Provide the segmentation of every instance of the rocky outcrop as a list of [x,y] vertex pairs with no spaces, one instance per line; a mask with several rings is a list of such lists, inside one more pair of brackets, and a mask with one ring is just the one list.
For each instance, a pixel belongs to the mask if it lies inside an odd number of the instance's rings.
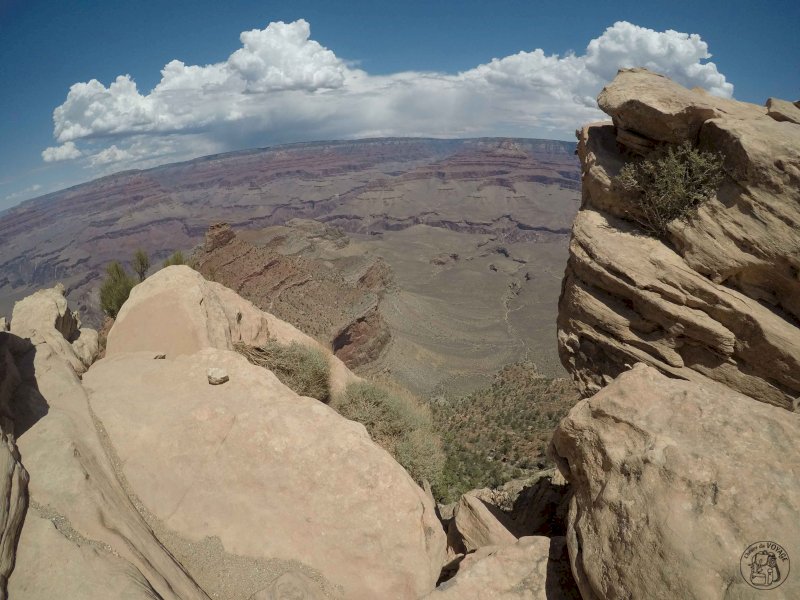
[[[303,329],[329,347],[350,368],[363,366],[377,359],[392,337],[379,309],[381,295],[391,281],[391,270],[383,260],[370,257],[353,257],[348,252],[339,257],[336,252],[349,244],[349,238],[339,229],[313,221],[294,219],[284,226],[269,228],[258,235],[251,233],[238,237],[226,223],[214,225],[207,230],[205,245],[192,256],[199,271],[208,278],[231,288],[261,308]],[[258,237],[260,243],[254,244],[243,238]],[[334,269],[331,260],[338,257],[341,263]],[[311,254],[325,255],[325,261]]]
[[108,336],[106,356],[142,351],[164,355],[168,358],[192,354],[205,348],[232,349],[237,342],[259,347],[271,338],[285,344],[295,342],[319,349],[328,359],[330,370],[330,387],[333,392],[338,392],[357,379],[342,362],[320,343],[289,324],[261,310],[223,285],[206,280],[197,272],[184,265],[160,271],[146,280],[148,285],[135,287],[129,299],[121,309]]
[[792,103],[784,100],[773,98],[769,98],[766,103],[768,116],[778,121],[788,121],[796,124],[800,124],[800,108],[797,103]]
[[331,347],[336,356],[351,368],[366,365],[378,359],[380,355],[391,339],[391,334],[376,302],[361,315],[345,326],[333,336]]
[[[9,596],[46,600],[54,597],[97,598],[231,599],[276,598],[299,590],[309,598],[419,598],[433,589],[445,558],[445,538],[432,501],[385,451],[373,443],[363,426],[349,421],[318,401],[298,396],[266,369],[252,365],[232,348],[235,343],[260,344],[266,340],[320,346],[311,338],[185,266],[166,267],[135,288],[110,331],[106,357],[87,367],[79,352],[92,356],[95,338],[68,321],[62,289],[46,290],[18,304],[11,333],[0,333],[1,445],[0,497],[5,497],[0,517],[0,591],[8,578]],[[339,392],[356,377],[328,351],[333,390]],[[30,507],[25,518],[27,476],[22,461],[30,474]],[[62,332],[71,333],[77,343],[69,343]]]
[[[584,600],[638,598],[703,600],[749,598],[758,593],[762,565],[751,566],[754,552],[746,552],[753,543],[765,540],[764,552],[771,553],[783,580],[769,594],[771,598],[800,598],[800,578],[788,575],[789,561],[800,547],[800,495],[797,482],[800,475],[800,416],[752,399],[714,382],[698,383],[668,378],[649,366],[638,365],[591,398],[580,402],[559,425],[552,440],[552,452],[573,490],[567,535],[571,565]],[[788,551],[788,559],[776,546]]]
[[0,331],[0,600],[6,600],[8,579],[15,566],[17,544],[28,504],[28,473],[22,464],[16,443],[15,430],[13,419],[13,396],[20,382],[20,377],[11,350],[19,351],[21,346],[14,348],[15,342],[11,335],[4,331]]
[[453,579],[444,583],[426,598],[430,600],[481,600],[490,598],[496,600],[580,600],[580,595],[570,572],[570,566],[565,539],[561,537],[551,538],[536,536],[520,538],[517,542],[501,547],[486,548],[479,558],[475,555],[468,555],[463,561],[458,573]]
[[[44,600],[55,597],[76,597],[101,600],[109,597],[109,589],[129,598],[150,598],[207,600],[207,596],[162,545],[136,508],[117,478],[78,374],[86,369],[74,346],[63,335],[78,332],[78,323],[71,318],[61,288],[41,291],[17,304],[13,313],[10,338],[19,381],[9,408],[16,432],[19,453],[30,476],[29,486],[30,504],[16,550],[16,564],[8,582],[9,596]],[[13,550],[11,535],[2,542]]]
[[[760,401],[791,410],[800,392],[800,165],[800,125],[773,119],[766,108],[717,98],[697,90],[687,90],[664,77],[641,69],[623,70],[599,96],[599,105],[612,116],[613,124],[592,124],[580,131],[578,148],[583,170],[583,204],[575,222],[559,308],[558,329],[560,359],[589,396],[636,362],[645,362],[674,377],[699,382],[715,380]],[[633,153],[646,153],[648,148],[686,142],[723,154],[725,179],[715,196],[684,221],[671,222],[666,240],[647,237],[635,222],[636,207],[632,197],[614,183],[614,177]]]
[[235,238],[235,234],[228,223],[221,222],[221,223],[212,224],[206,232],[203,249],[207,254],[226,245]]
[[509,519],[500,510],[488,503],[483,501],[474,494],[468,493],[461,496],[454,509],[453,517],[449,524],[448,533],[448,543],[455,553],[473,552],[479,548],[487,546],[501,546],[515,543],[517,538],[510,530]]
[[[184,541],[169,550],[180,556],[182,544],[194,544],[205,538],[219,539],[225,554],[248,558],[269,573],[279,564],[295,565],[288,572],[313,574],[329,592],[339,588],[344,598],[416,598],[432,590],[444,561],[445,539],[433,503],[386,451],[374,444],[362,425],[348,421],[315,399],[299,397],[266,369],[253,365],[231,348],[234,340],[257,345],[265,335],[280,342],[318,343],[187,267],[168,267],[134,288],[109,335],[107,355],[84,375],[83,383],[95,414],[115,452],[120,473],[156,529]],[[220,566],[201,569],[191,556],[184,564],[203,587],[221,574]],[[337,391],[356,378],[328,351],[333,371],[331,386]],[[223,385],[209,385],[209,369],[223,369],[228,379]],[[269,587],[271,579],[256,581],[244,598]]]
[[190,355],[204,348],[217,348],[232,349],[234,343],[240,342],[255,346],[263,345],[270,337],[269,317],[219,284],[205,281],[201,275],[187,266],[163,269],[146,280],[146,284],[136,286],[118,314],[107,340],[106,357],[145,350],[163,353],[170,358],[182,355]]

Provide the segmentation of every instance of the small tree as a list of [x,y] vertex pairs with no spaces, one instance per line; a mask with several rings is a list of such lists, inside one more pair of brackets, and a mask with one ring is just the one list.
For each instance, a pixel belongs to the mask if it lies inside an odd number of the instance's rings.
[[181,250],[177,250],[167,259],[163,262],[163,267],[166,267],[176,265],[182,265],[186,264]]
[[150,267],[150,261],[146,251],[139,249],[135,252],[132,264],[132,268],[139,278],[139,282],[143,282]]
[[100,302],[102,310],[110,317],[115,318],[122,306],[129,296],[131,290],[135,284],[134,279],[130,276],[119,262],[115,261],[107,265],[106,270],[106,277],[100,288]]
[[722,181],[722,155],[695,149],[688,141],[679,146],[668,147],[666,151],[658,150],[646,158],[625,164],[616,180],[624,189],[637,193],[638,204],[643,217],[637,220],[648,231],[662,237],[666,236],[669,224],[676,219],[685,217],[695,208],[714,194]]

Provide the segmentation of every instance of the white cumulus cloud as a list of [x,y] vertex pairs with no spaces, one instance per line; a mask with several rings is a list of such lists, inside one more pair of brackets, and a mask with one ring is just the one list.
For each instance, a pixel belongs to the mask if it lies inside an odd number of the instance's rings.
[[356,68],[310,38],[310,26],[305,20],[288,23],[279,22],[240,34],[241,47],[222,62],[200,67],[173,60],[162,69],[160,82],[147,93],[142,93],[129,75],[121,75],[107,87],[96,80],[72,85],[63,104],[54,110],[54,137],[63,145],[45,150],[42,157],[48,161],[87,156],[86,164],[107,169],[150,165],[227,150],[292,141],[396,135],[403,136],[461,137],[491,135],[512,136],[567,137],[583,122],[600,117],[594,98],[620,67],[643,66],[667,75],[684,85],[702,87],[717,95],[731,97],[734,88],[710,61],[707,44],[697,35],[673,31],[659,32],[622,21],[615,24],[589,43],[583,54],[549,55],[540,49],[495,59],[460,73],[408,72],[376,76]]
[[77,147],[73,141],[69,141],[59,146],[49,147],[42,151],[42,157],[45,162],[53,162],[74,159],[81,157],[84,154]]

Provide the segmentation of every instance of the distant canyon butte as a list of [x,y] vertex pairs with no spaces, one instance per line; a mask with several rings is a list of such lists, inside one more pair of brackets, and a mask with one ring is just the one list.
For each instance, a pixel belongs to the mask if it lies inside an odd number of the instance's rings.
[[[84,324],[100,326],[99,289],[106,264],[112,260],[129,261],[136,248],[149,252],[154,270],[176,249],[203,259],[203,241],[210,224],[228,222],[251,261],[210,261],[203,272],[329,344],[352,334],[348,328],[379,304],[382,332],[357,330],[354,335],[385,335],[372,353],[351,361],[365,373],[390,376],[419,393],[469,390],[485,382],[501,366],[527,357],[546,375],[560,375],[554,323],[572,223],[580,203],[580,172],[574,143],[554,140],[491,138],[453,140],[396,138],[297,144],[211,156],[147,170],[122,172],[25,202],[0,214],[0,315],[10,315],[15,300],[62,281],[71,304],[78,307]],[[306,269],[301,275],[286,272],[267,286],[254,285],[253,278],[263,277],[267,265],[251,260],[271,252],[299,259],[282,267]],[[380,286],[370,281],[358,295],[338,291],[363,285],[364,275],[378,260],[380,265]],[[294,294],[307,300],[303,307],[284,289],[301,279]],[[338,285],[320,286],[338,276]]]

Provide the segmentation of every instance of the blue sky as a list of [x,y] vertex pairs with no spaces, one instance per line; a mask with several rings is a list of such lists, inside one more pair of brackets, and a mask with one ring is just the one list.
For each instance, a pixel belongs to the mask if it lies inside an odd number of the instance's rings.
[[[703,86],[718,93],[761,104],[769,96],[800,98],[800,2],[587,2],[459,1],[347,2],[151,1],[127,2],[0,0],[0,114],[4,115],[0,143],[0,210],[30,197],[122,169],[144,167],[216,152],[292,141],[385,135],[429,135],[433,136],[512,135],[570,139],[576,126],[596,116],[591,99],[622,62],[647,62],[685,84]],[[700,37],[666,36],[667,29]],[[256,29],[246,44],[239,34]],[[53,111],[61,105],[61,113],[54,123]],[[96,79],[97,84],[69,88]],[[705,44],[713,59],[703,58]],[[130,77],[110,86],[122,74]]]

